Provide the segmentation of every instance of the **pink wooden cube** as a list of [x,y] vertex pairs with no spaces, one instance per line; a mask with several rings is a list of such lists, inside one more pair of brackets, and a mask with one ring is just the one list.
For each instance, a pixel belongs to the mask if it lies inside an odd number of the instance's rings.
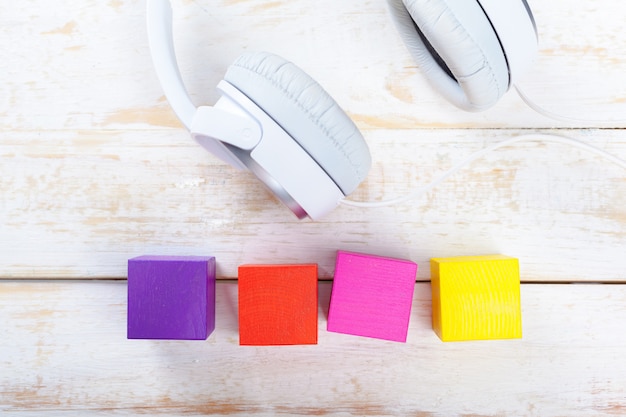
[[342,251],[338,251],[328,317],[327,331],[402,342],[406,340],[418,264],[410,261]]

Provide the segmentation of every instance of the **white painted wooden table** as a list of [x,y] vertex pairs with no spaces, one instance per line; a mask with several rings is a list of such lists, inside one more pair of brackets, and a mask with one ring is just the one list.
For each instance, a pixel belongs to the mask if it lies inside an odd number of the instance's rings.
[[[626,414],[626,172],[599,157],[557,144],[526,143],[498,150],[456,174],[435,190],[409,204],[371,210],[341,207],[320,222],[298,221],[248,175],[236,172],[200,149],[181,128],[164,99],[147,50],[144,1],[57,1],[31,0],[0,5],[0,279],[0,416],[145,415],[217,415],[606,416]],[[212,104],[218,97],[214,87],[230,63],[244,50],[269,50],[295,62],[320,82],[353,118],[368,141],[375,162],[369,177],[351,198],[365,200],[393,197],[412,191],[474,151],[521,133],[548,132],[579,138],[626,160],[626,39],[621,8],[612,0],[532,2],[541,36],[539,60],[520,86],[537,102],[552,112],[610,123],[557,122],[532,111],[512,92],[487,113],[467,114],[449,106],[427,84],[402,45],[388,14],[385,1],[328,0],[291,2],[174,0],[176,41],[182,73],[196,103]],[[521,259],[523,340],[442,344],[430,328],[429,258],[436,256],[502,253]],[[126,259],[142,254],[215,255],[218,261],[218,327],[206,342],[126,341]],[[326,333],[325,328],[335,252],[339,249],[411,259],[420,265],[408,341],[404,344]],[[320,268],[320,333],[318,346],[272,347],[239,347],[237,329],[236,266],[249,263],[317,262]]]

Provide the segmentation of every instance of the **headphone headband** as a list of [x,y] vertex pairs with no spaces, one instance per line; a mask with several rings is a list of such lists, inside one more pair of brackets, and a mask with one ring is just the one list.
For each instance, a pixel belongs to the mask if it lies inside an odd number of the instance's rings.
[[147,23],[148,39],[154,66],[158,77],[169,103],[176,115],[187,129],[191,129],[193,117],[196,111],[196,107],[192,102],[186,90],[177,64],[173,42],[172,25],[172,10],[169,0],[147,0]]

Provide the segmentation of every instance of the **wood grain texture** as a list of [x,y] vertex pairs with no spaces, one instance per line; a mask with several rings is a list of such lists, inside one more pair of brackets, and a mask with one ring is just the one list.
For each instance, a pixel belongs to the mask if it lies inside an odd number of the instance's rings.
[[626,365],[623,359],[626,340],[623,324],[626,319],[626,285],[565,285],[529,284],[521,285],[524,339],[514,340],[442,343],[430,327],[430,284],[420,282],[415,287],[409,332],[406,344],[325,332],[331,283],[319,284],[319,345],[307,346],[254,347],[238,345],[237,306],[237,284],[224,282],[217,285],[217,328],[207,341],[167,341],[125,340],[126,282],[33,282],[0,282],[0,363],[0,414],[7,417],[78,415],[116,416],[137,415],[222,415],[441,416],[471,415],[486,416],[619,416],[626,411]]
[[[331,279],[337,249],[412,260],[420,265],[417,280],[429,281],[429,258],[504,252],[519,259],[523,282],[625,282],[626,173],[598,157],[554,144],[524,143],[490,154],[410,204],[370,210],[341,207],[320,222],[298,221],[249,175],[234,171],[201,150],[180,126],[163,96],[148,53],[144,0],[2,1],[0,13],[0,278],[48,278],[55,279],[126,278],[126,260],[142,254],[216,256],[218,278],[234,278],[243,263],[318,263],[320,278]],[[625,285],[522,285],[523,340],[442,344],[430,327],[430,287],[426,282],[416,285],[407,345],[320,331],[318,346],[239,347],[237,333],[237,287],[232,283],[218,284],[217,331],[205,342],[126,341],[126,282],[0,281],[0,413],[4,416],[247,415],[574,416],[609,416],[626,414]],[[429,86],[407,52],[390,19],[384,1],[341,1],[173,0],[175,42],[184,80],[196,104],[212,104],[219,98],[215,86],[240,52],[265,49],[293,61],[317,80],[337,100],[363,132],[375,160],[370,175],[351,198],[372,201],[407,194],[473,152],[514,135],[539,131],[573,136],[626,159],[626,40],[620,8],[613,0],[531,2],[541,36],[537,63],[519,86],[547,110],[592,121],[562,123],[535,113],[512,92],[487,113],[469,114],[451,107]],[[319,329],[324,329],[331,284],[320,284]]]

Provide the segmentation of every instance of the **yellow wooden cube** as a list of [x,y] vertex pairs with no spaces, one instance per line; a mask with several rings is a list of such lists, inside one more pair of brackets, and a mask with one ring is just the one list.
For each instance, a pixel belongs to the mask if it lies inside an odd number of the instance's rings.
[[467,256],[431,259],[432,311],[432,327],[442,341],[453,341],[522,338],[520,290],[519,264],[518,259],[502,255],[488,255],[484,256]]

